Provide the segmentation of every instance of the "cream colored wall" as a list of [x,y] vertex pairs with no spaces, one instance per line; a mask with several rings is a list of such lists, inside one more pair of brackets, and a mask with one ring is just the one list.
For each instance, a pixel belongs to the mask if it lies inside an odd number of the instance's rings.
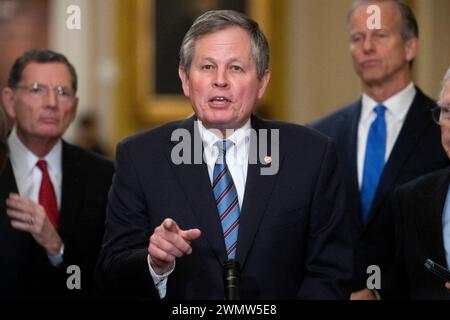
[[287,74],[289,87],[288,121],[303,124],[328,113],[347,102],[353,100],[359,89],[359,83],[353,72],[348,52],[347,37],[345,20],[347,9],[352,0],[289,0],[287,40],[288,46],[288,59],[291,72]]
[[[78,93],[79,100],[78,115],[87,110],[88,106],[92,106],[95,98],[96,86],[96,82],[92,81],[95,62],[94,55],[94,41],[93,36],[95,33],[95,18],[94,1],[84,0],[54,0],[50,2],[50,33],[49,40],[51,49],[61,52],[69,59],[76,68],[78,77]],[[76,5],[80,7],[81,13],[81,30],[71,30],[66,27],[66,21],[69,15],[65,12],[70,5]],[[66,139],[71,140],[74,134],[74,124],[68,130],[65,136]]]
[[[52,0],[50,4],[50,48],[66,55],[76,68],[78,76],[78,92],[79,102],[77,116],[74,122],[69,128],[65,136],[68,141],[73,141],[75,137],[75,129],[78,118],[85,113],[90,112],[95,114],[99,120],[99,127],[100,139],[110,150],[116,142],[110,138],[114,136],[114,120],[116,106],[114,96],[117,84],[118,68],[116,61],[115,44],[116,5],[114,0]],[[69,30],[66,26],[66,21],[69,15],[66,11],[70,5],[76,5],[80,7],[81,17],[81,30]]]
[[96,52],[96,82],[97,80],[95,100],[96,114],[99,120],[100,138],[103,143],[112,155],[116,142],[113,138],[115,134],[116,112],[117,104],[115,92],[118,90],[118,80],[120,73],[116,51],[116,37],[115,33],[116,27],[116,7],[113,0],[95,0],[96,10],[98,17],[96,20],[96,32],[95,36]]
[[437,99],[440,90],[441,82],[445,72],[450,66],[450,0],[416,0],[413,4],[418,20],[420,32],[420,51],[414,71],[417,84],[429,95]]

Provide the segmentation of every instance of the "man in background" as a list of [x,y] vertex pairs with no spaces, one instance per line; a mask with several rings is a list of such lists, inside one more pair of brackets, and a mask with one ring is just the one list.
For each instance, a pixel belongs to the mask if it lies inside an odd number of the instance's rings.
[[97,119],[93,114],[89,113],[82,115],[77,124],[77,128],[76,137],[75,143],[79,146],[85,149],[95,153],[104,156],[108,156],[106,151],[101,144],[99,140],[98,124]]
[[[352,234],[355,247],[355,270],[352,299],[374,298],[373,293],[366,288],[367,272],[368,266],[375,265],[381,268],[381,278],[385,274],[386,268],[392,263],[394,254],[394,218],[387,209],[392,192],[396,186],[432,171],[446,167],[449,163],[440,143],[439,128],[434,125],[429,112],[437,105],[412,83],[412,67],[419,45],[417,21],[411,9],[400,1],[392,0],[381,1],[359,0],[354,3],[348,15],[350,50],[355,70],[361,80],[362,97],[352,104],[312,125],[316,129],[333,138],[336,143],[339,157],[344,167],[347,196],[347,212],[351,217],[353,225]],[[369,29],[367,8],[371,5],[379,6],[381,15],[381,28]]]
[[[398,188],[393,196],[393,210],[392,214],[396,216],[396,234],[395,243],[396,253],[394,265],[382,291],[382,299],[450,299],[450,292],[444,285],[446,281],[424,268],[425,260],[430,259],[446,268],[450,267],[450,168],[447,167],[414,180]],[[433,111],[434,120],[441,127],[441,142],[446,154],[450,159],[450,68],[445,76],[438,106]]]
[[14,120],[14,126],[8,138],[10,157],[6,167],[0,177],[0,298],[62,298],[91,296],[93,288],[93,271],[103,236],[107,196],[113,173],[113,163],[65,142],[61,138],[75,116],[78,100],[76,96],[77,76],[74,68],[64,55],[48,50],[29,50],[17,59],[11,69],[7,86],[1,92],[2,102],[9,117]]

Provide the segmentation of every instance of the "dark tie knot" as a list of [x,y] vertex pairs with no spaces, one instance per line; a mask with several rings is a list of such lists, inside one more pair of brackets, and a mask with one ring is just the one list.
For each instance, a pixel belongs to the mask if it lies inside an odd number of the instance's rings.
[[374,110],[377,115],[377,116],[381,116],[384,117],[384,114],[386,110],[386,107],[385,106],[380,104],[381,105],[377,105],[374,109]]
[[47,171],[47,161],[45,160],[38,160],[36,166],[37,164],[37,166],[40,170],[44,172]]

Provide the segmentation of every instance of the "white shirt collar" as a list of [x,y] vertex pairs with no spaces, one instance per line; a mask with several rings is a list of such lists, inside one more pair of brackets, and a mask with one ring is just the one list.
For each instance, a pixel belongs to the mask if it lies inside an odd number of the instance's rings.
[[379,103],[364,93],[362,96],[362,105],[361,116],[360,118],[362,122],[367,121],[370,116],[372,112],[374,107],[380,104],[384,105],[389,113],[394,116],[397,120],[401,121],[405,118],[408,111],[413,101],[416,94],[416,90],[413,83],[411,82],[405,88],[396,94],[392,96],[383,102]]
[[[8,142],[10,150],[10,158],[16,179],[21,181],[25,178],[30,175],[38,160],[41,160],[24,145],[17,135],[15,126],[8,138]],[[62,173],[62,141],[60,139],[45,157],[41,158],[47,161],[49,171],[55,175]]]
[[[232,141],[235,148],[235,154],[238,158],[240,164],[247,164],[248,154],[248,149],[250,137],[251,121],[250,118],[243,126],[235,130],[231,135],[226,139]],[[217,159],[218,153],[217,146],[215,146],[216,142],[223,140],[220,138],[210,130],[204,127],[204,126],[200,120],[197,120],[198,127],[201,139],[202,139],[204,148],[204,158],[207,163],[210,163],[211,160],[213,164]]]

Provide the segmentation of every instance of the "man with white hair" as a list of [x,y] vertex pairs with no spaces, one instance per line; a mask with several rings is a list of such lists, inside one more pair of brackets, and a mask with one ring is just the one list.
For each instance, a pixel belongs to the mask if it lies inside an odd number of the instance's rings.
[[[448,167],[414,180],[398,188],[393,196],[393,213],[396,217],[396,257],[392,272],[385,280],[384,291],[381,292],[383,298],[408,299],[450,299],[450,282],[445,286],[445,281],[427,270],[424,266],[426,260],[430,259],[445,267],[450,266],[450,168]],[[450,67],[444,78],[443,86],[437,108],[433,109],[433,119],[441,127],[441,142],[446,154],[450,159]]]

